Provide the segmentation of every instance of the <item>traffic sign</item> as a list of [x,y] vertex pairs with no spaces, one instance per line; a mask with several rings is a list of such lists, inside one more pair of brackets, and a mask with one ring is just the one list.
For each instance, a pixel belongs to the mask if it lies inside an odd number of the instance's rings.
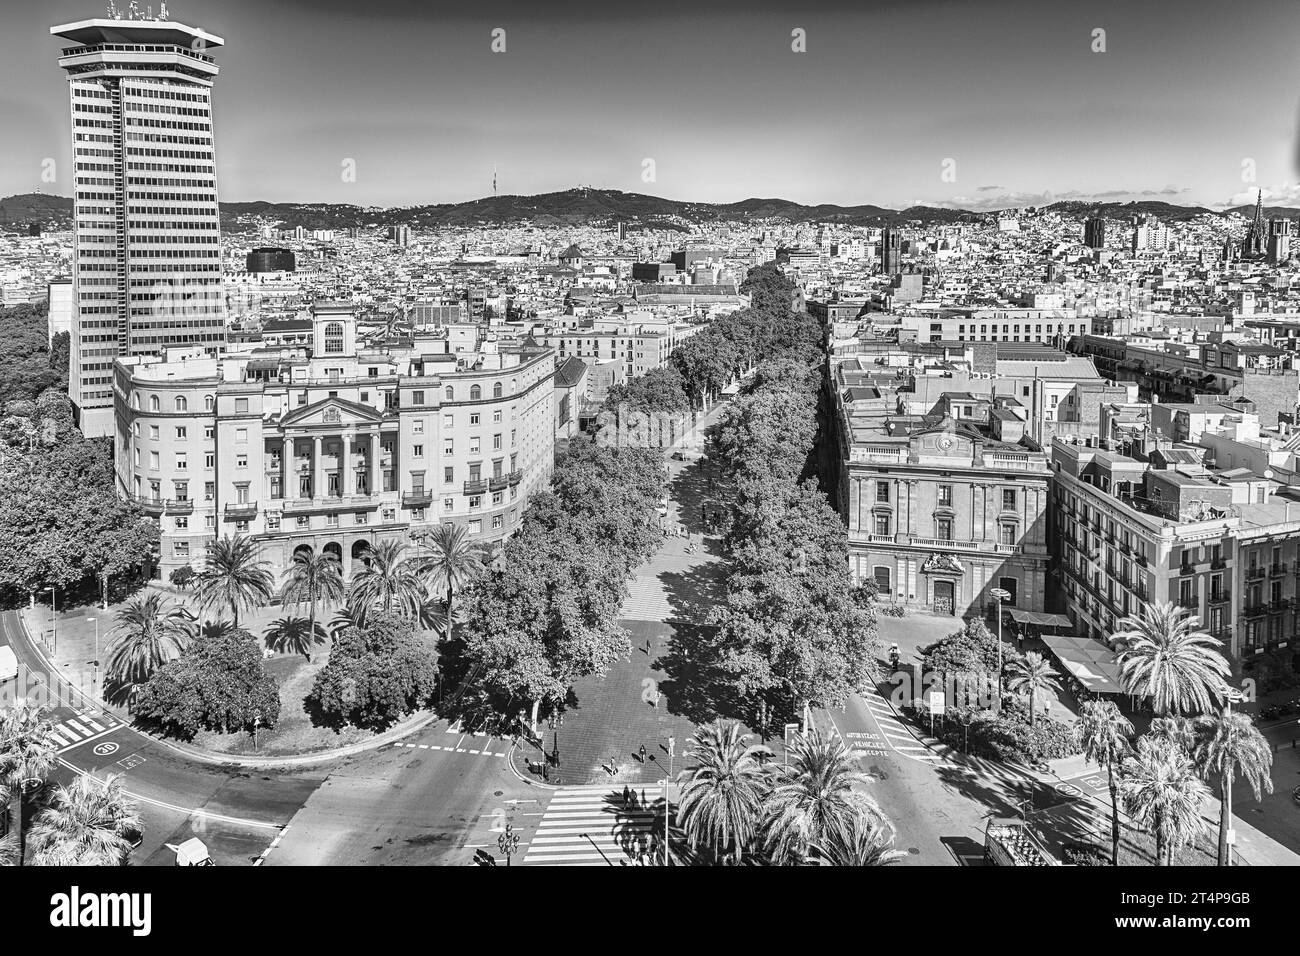
[[943,715],[945,711],[946,698],[944,690],[933,690],[929,692],[929,709],[932,715]]

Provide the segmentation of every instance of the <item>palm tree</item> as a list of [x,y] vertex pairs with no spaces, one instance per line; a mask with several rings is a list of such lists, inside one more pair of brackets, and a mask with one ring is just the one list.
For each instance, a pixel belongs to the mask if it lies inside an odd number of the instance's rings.
[[1217,648],[1223,643],[1200,629],[1196,615],[1171,603],[1158,602],[1143,606],[1138,615],[1125,618],[1113,638],[1120,646],[1121,682],[1126,693],[1151,697],[1157,714],[1182,713],[1209,713],[1213,708],[1213,701],[1222,696],[1231,668]]
[[908,854],[892,848],[894,836],[892,827],[887,823],[878,822],[866,816],[852,818],[846,830],[834,830],[821,842],[813,845],[814,859],[818,865],[847,867],[874,866],[886,866]]
[[1142,736],[1138,741],[1135,755],[1126,762],[1120,788],[1126,808],[1136,822],[1154,836],[1156,843],[1156,865],[1171,865],[1173,849],[1192,841],[1206,826],[1200,810],[1210,790],[1197,774],[1190,757],[1180,746],[1164,737]]
[[[484,572],[484,561],[481,549],[472,542],[465,528],[454,524],[441,524],[421,541],[430,548],[431,554],[420,559],[417,573],[427,584],[432,594],[439,597],[445,596],[445,602],[449,610],[453,608],[456,595]],[[450,626],[445,637],[450,638]]]
[[193,618],[183,607],[175,606],[156,591],[127,602],[116,614],[105,665],[110,680],[123,685],[143,683],[162,665],[180,656],[187,643]]
[[204,609],[229,609],[234,623],[238,624],[240,611],[267,603],[274,593],[274,580],[267,561],[261,559],[258,545],[250,538],[236,533],[235,537],[224,536],[209,547],[203,568],[194,585],[194,592]]
[[417,574],[415,565],[407,556],[408,544],[397,540],[388,540],[366,550],[367,565],[353,576],[348,596],[353,615],[363,622],[369,609],[379,607],[390,612],[396,608],[400,614],[418,618],[423,600],[423,587]]
[[306,605],[310,608],[308,634],[315,636],[317,627],[316,622],[317,603],[321,601],[336,603],[343,599],[345,592],[340,562],[335,555],[326,551],[314,552],[308,548],[295,552],[290,568],[286,571],[281,593],[281,601],[299,606]]
[[1083,702],[1074,732],[1086,760],[1096,763],[1107,771],[1109,792],[1111,800],[1112,866],[1117,866],[1120,837],[1119,800],[1116,772],[1122,769],[1123,760],[1131,750],[1129,739],[1134,731],[1131,722],[1123,716],[1114,702],[1107,699],[1096,699]]
[[31,829],[32,860],[39,865],[70,866],[125,866],[131,850],[128,834],[140,830],[140,819],[136,808],[126,797],[118,775],[99,780],[87,774],[81,774],[69,785],[56,788],[49,804],[36,818]]
[[883,822],[884,814],[871,798],[852,787],[870,779],[855,768],[853,756],[840,739],[826,737],[815,727],[795,740],[789,752],[790,764],[782,772],[765,803],[764,845],[774,863],[782,865],[806,859],[812,846],[826,841],[835,830],[848,830],[856,816],[869,815]]
[[267,647],[276,652],[300,654],[310,663],[312,647],[325,643],[324,630],[306,618],[286,616],[274,622],[266,631],[265,640]]
[[681,786],[678,814],[678,821],[691,843],[708,845],[717,858],[729,852],[734,863],[738,863],[754,836],[762,815],[764,798],[768,789],[768,778],[747,742],[739,724],[715,722],[699,728],[686,749],[685,757],[697,764],[679,774]]
[[1261,800],[1263,793],[1274,791],[1270,773],[1273,760],[1273,750],[1250,718],[1226,709],[1219,717],[1205,717],[1198,719],[1200,732],[1192,753],[1192,759],[1204,777],[1215,776],[1219,777],[1220,813],[1218,850],[1218,866],[1231,866],[1228,841],[1228,834],[1232,813],[1232,789],[1234,780],[1239,778],[1247,781],[1257,801]]
[[1049,691],[1060,692],[1060,686],[1057,680],[1057,673],[1047,661],[1038,652],[1030,651],[1024,657],[1010,661],[1008,668],[1012,673],[1008,681],[1008,687],[1012,692],[1025,694],[1028,698],[1031,729],[1035,726],[1036,714],[1036,702],[1039,696]]
[[55,763],[58,746],[54,737],[52,724],[44,717],[43,710],[24,701],[0,709],[0,788],[8,795],[7,804],[11,820],[10,832],[17,837],[17,863],[22,864],[25,853],[25,835],[23,827],[23,801],[25,796],[40,785]]

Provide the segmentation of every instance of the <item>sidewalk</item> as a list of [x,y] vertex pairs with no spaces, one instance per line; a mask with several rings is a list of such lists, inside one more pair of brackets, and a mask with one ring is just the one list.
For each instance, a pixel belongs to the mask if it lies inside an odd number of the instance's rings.
[[[1254,866],[1300,866],[1300,854],[1242,819],[1242,812],[1264,812],[1247,788],[1239,787],[1233,793],[1234,812],[1232,826],[1236,833],[1235,857],[1242,864]],[[1110,805],[1105,772],[1079,755],[1047,762],[1051,772],[1043,773],[1027,770],[1044,783],[1055,787],[1074,786],[1086,802],[1092,805],[1095,819],[1099,820],[1096,831],[1102,835],[1101,842],[1109,846]],[[1288,783],[1296,775],[1278,772],[1285,768],[1275,763],[1273,775],[1275,793],[1264,802],[1285,814],[1291,800]],[[1202,813],[1208,822],[1210,842],[1217,843],[1220,808],[1220,801],[1213,796],[1206,800]],[[1291,808],[1296,810],[1295,832],[1300,835],[1300,808]],[[1120,810],[1127,826],[1129,817]]]

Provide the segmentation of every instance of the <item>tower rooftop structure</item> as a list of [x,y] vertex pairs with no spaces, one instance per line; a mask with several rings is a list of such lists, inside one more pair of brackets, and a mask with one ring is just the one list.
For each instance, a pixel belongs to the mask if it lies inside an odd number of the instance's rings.
[[197,51],[224,46],[224,39],[200,28],[173,21],[93,18],[51,27],[50,34],[87,46],[121,44],[167,44],[183,46]]

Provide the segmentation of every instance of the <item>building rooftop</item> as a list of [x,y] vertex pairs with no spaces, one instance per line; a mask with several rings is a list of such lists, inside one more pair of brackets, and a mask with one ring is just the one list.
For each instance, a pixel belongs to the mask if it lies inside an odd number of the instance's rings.
[[200,52],[225,45],[224,39],[199,28],[172,21],[148,20],[123,20],[103,18],[93,18],[51,27],[50,34],[87,46],[110,44],[145,45],[154,44],[172,44],[187,47]]

